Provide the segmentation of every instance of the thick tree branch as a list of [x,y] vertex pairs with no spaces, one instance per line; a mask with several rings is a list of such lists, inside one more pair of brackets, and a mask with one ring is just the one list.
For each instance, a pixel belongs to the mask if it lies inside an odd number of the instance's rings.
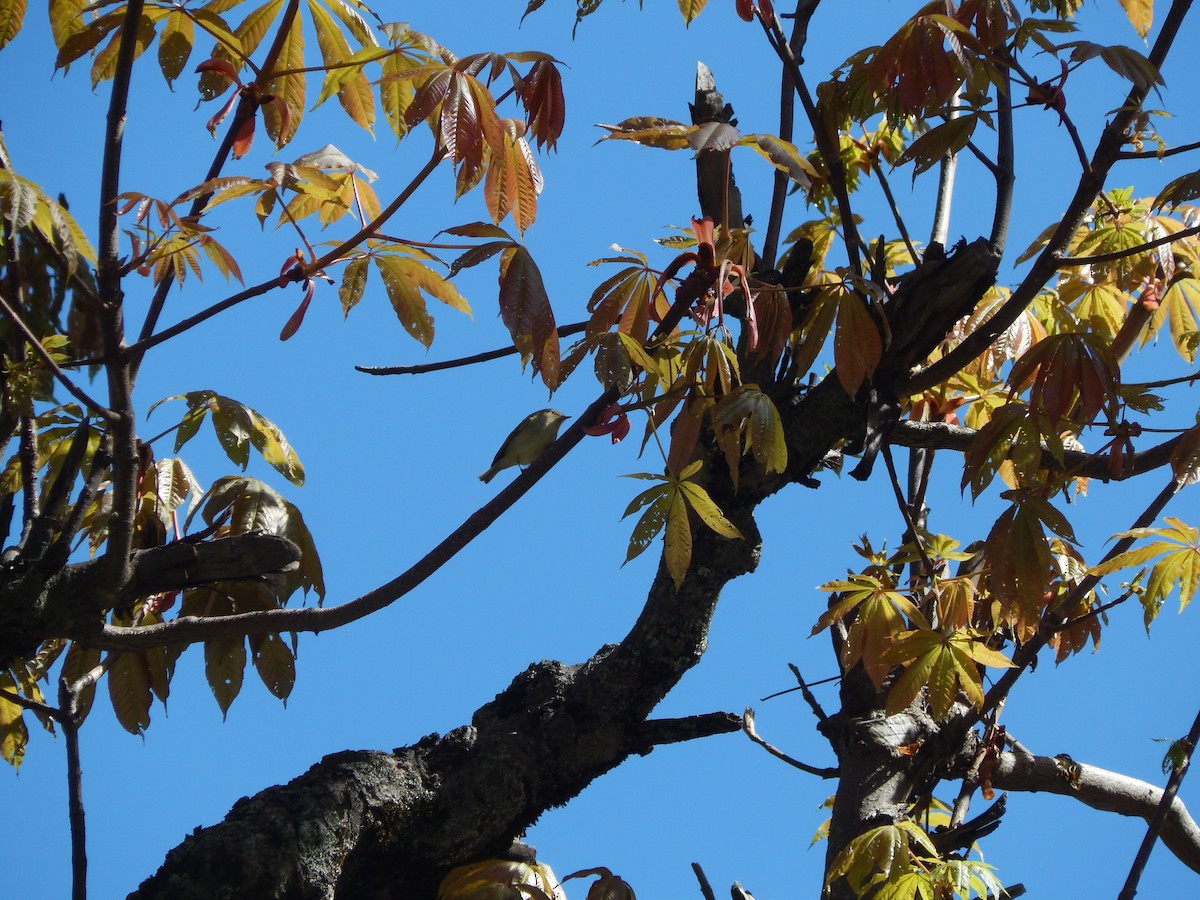
[[[1085,764],[1075,763],[1061,757],[1048,757],[1007,751],[1000,754],[990,780],[995,788],[1010,791],[1053,793],[1070,797],[1094,809],[1151,820],[1163,794],[1162,789],[1141,780]],[[1162,830],[1162,841],[1179,860],[1194,871],[1200,872],[1200,826],[1194,821],[1181,800],[1176,799],[1171,806]]]
[[[32,657],[41,643],[50,637],[73,636],[90,644],[107,645],[102,639],[102,611],[156,593],[175,590],[194,585],[249,578],[290,569],[299,561],[299,548],[283,537],[264,534],[248,534],[205,542],[180,541],[161,547],[136,551],[130,557],[130,574],[117,588],[112,585],[103,559],[68,565],[48,576],[40,566],[10,565],[0,580],[0,667],[14,658]],[[135,642],[137,647],[163,646],[164,639],[151,644]],[[123,630],[135,634],[146,629],[131,628]]]

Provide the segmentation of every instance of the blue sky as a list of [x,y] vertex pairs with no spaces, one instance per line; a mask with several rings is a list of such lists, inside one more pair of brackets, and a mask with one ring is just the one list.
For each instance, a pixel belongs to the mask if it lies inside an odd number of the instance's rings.
[[[618,519],[639,485],[618,475],[661,468],[631,440],[615,447],[603,439],[586,441],[493,528],[417,591],[365,622],[300,641],[299,678],[285,710],[251,675],[224,723],[204,681],[199,647],[181,657],[167,711],[156,705],[144,739],[123,732],[102,694],[82,734],[92,896],[117,897],[133,889],[190,830],[219,820],[237,798],[296,776],[327,753],[349,748],[393,748],[462,724],[529,663],[548,657],[576,663],[622,635],[637,614],[655,563],[653,552],[621,569],[631,524]],[[436,342],[427,354],[398,325],[376,280],[345,323],[334,290],[321,291],[298,335],[282,344],[276,336],[300,298],[295,289],[253,300],[150,353],[137,391],[142,411],[162,397],[207,387],[252,405],[283,428],[307,468],[307,485],[297,490],[254,460],[250,473],[273,484],[302,509],[322,552],[330,603],[343,602],[401,572],[495,492],[475,479],[512,425],[549,398],[512,360],[422,377],[371,378],[352,366],[411,363],[466,355],[507,342],[496,312],[494,270],[484,266],[459,278],[475,317],[438,309]],[[689,156],[606,142],[592,125],[650,113],[685,120],[697,59],[709,64],[746,132],[774,130],[778,73],[759,30],[735,18],[731,3],[715,2],[686,30],[673,2],[607,3],[571,37],[574,3],[552,0],[517,29],[523,2],[392,3],[392,13],[456,51],[542,49],[566,62],[567,128],[556,155],[541,159],[547,185],[526,241],[542,269],[560,323],[578,321],[601,271],[584,267],[616,243],[649,251],[668,225],[685,225],[697,207]],[[602,864],[626,878],[643,898],[697,897],[690,862],[700,862],[720,894],[736,878],[760,899],[817,896],[824,850],[806,850],[833,785],[788,769],[737,735],[658,750],[624,765],[531,829],[529,839],[559,874]],[[827,641],[807,636],[825,601],[815,587],[856,564],[849,543],[863,533],[893,545],[903,526],[880,471],[868,486],[826,475],[818,492],[792,488],[762,505],[762,566],[727,588],[712,628],[709,653],[657,711],[664,717],[755,706],[760,734],[815,766],[834,762],[797,694],[763,703],[758,698],[792,685],[788,661],[813,680],[835,674]],[[1027,675],[1004,711],[1009,730],[1036,753],[1060,754],[1160,783],[1161,743],[1186,733],[1200,698],[1186,664],[1196,643],[1195,613],[1166,610],[1148,641],[1136,607],[1114,611],[1100,651]],[[108,89],[91,93],[86,64],[52,78],[53,49],[41,9],[31,5],[26,31],[0,53],[0,80],[19,87],[3,105],[4,136],[18,171],[52,194],[64,191],[83,226],[95,233],[98,156]],[[1057,797],[1010,796],[1008,815],[984,849],[1005,882],[1024,881],[1033,896],[1116,896],[1145,827]],[[0,803],[17,826],[0,855],[13,896],[64,896],[70,883],[62,745],[38,733],[18,776],[0,772]],[[141,64],[131,106],[122,188],[170,198],[199,181],[214,149],[187,75],[169,93],[150,59]],[[398,190],[428,155],[428,136],[417,134],[398,147],[384,125],[372,140],[330,103],[308,116],[296,141],[276,155],[264,136],[226,173],[258,175],[271,159],[290,160],[329,142],[380,174],[379,195]],[[1021,114],[1017,132],[1043,142],[1021,153],[1010,260],[1057,216],[1078,172],[1066,135],[1043,111]],[[883,38],[916,4],[866,0],[822,6],[810,30],[806,69],[815,82],[852,51]],[[469,194],[453,206],[450,174],[440,173],[391,224],[393,233],[426,240],[445,227],[486,217],[479,197]],[[1098,486],[1072,513],[1089,559],[1099,558],[1107,535],[1127,527],[1146,501],[1146,488]],[[228,205],[217,236],[236,252],[249,285],[275,274],[295,237],[259,231],[249,211]],[[944,453],[941,485],[931,497],[934,526],[967,542],[984,535],[1000,506],[993,493],[973,505],[958,496],[959,460]],[[1074,77],[1068,101],[1090,147],[1102,113],[1120,104],[1125,87],[1096,65],[1094,74]],[[991,184],[966,163],[950,234],[973,238],[990,227]],[[1183,58],[1200,36],[1193,20],[1181,39],[1163,103],[1177,114],[1197,113],[1194,79]],[[173,323],[230,291],[212,270],[170,297],[164,321]],[[765,222],[770,169],[749,151],[734,161],[747,210]],[[1142,897],[1185,891],[1196,878],[1159,847],[1142,884]],[[1093,2],[1081,20],[1103,26],[1094,40],[1142,46],[1115,2]],[[917,237],[929,232],[929,185],[893,175]],[[207,432],[183,453],[206,484],[231,470]],[[1146,163],[1118,171],[1110,187],[1136,182],[1146,195],[1186,168]],[[597,391],[582,370],[551,401],[576,414]],[[1163,378],[1187,373],[1186,364],[1164,345],[1150,359]],[[1174,144],[1196,138],[1183,115],[1161,126]],[[892,230],[879,207],[867,203],[868,234]],[[143,310],[150,290],[126,283],[130,309]],[[149,436],[172,424],[170,404],[144,426]],[[1185,493],[1170,511],[1195,521],[1195,501]],[[795,204],[784,228],[808,218]]]

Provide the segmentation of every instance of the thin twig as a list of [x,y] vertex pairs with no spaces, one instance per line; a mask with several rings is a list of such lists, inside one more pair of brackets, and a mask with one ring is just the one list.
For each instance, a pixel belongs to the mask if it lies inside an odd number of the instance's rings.
[[1148,389],[1153,389],[1167,387],[1185,383],[1193,384],[1200,380],[1200,370],[1189,375],[1176,378],[1147,382],[1143,382],[1127,385],[1127,387],[1134,387]]
[[[810,685],[806,683],[799,669],[795,664],[789,663],[788,666],[797,680],[799,690],[820,724],[828,722],[828,716],[810,689]],[[832,679],[827,679],[823,681],[840,680],[840,675]],[[817,682],[814,684],[820,684],[825,682]]]
[[1059,256],[1059,264],[1064,267],[1071,267],[1110,262],[1149,251],[1161,246],[1200,234],[1200,225],[1182,229],[1179,231],[1136,246],[1096,255],[1080,257]]
[[[804,688],[797,686],[777,691],[760,698],[761,703],[798,691],[803,692]],[[809,688],[842,681],[842,676],[838,675],[812,682],[807,682],[806,685]]]
[[0,698],[28,710],[53,719],[60,722],[64,716],[62,711],[39,701],[24,697],[6,689],[0,688]]
[[925,574],[931,584],[936,580],[936,571],[920,537],[917,524],[914,519],[912,511],[900,485],[889,442],[885,441],[882,447],[885,463],[898,505],[907,527],[907,532],[912,535],[913,542],[921,559]]
[[1117,156],[1117,160],[1156,159],[1160,159],[1195,150],[1200,148],[1200,141],[1199,141],[1160,151],[1122,151]]
[[902,239],[908,251],[913,265],[919,265],[920,258],[910,237],[887,178],[877,159],[873,168],[890,209]]
[[1183,746],[1183,758],[1173,767],[1155,812],[1149,821],[1147,831],[1133,863],[1129,875],[1117,900],[1133,900],[1137,892],[1137,886],[1154,845],[1163,827],[1179,788],[1189,768],[1192,755],[1200,739],[1200,713],[1198,713]]
[[[513,345],[463,357],[431,363],[406,366],[355,366],[355,370],[372,375],[420,374],[472,365],[515,354],[519,351]],[[588,322],[580,322],[559,327],[557,332],[559,339],[584,331]]]
[[769,753],[784,762],[800,770],[824,779],[838,778],[839,772],[838,768],[827,768],[815,767],[795,759],[779,750],[759,736],[754,727],[753,712],[749,707],[743,717],[743,730],[749,739],[763,748]]

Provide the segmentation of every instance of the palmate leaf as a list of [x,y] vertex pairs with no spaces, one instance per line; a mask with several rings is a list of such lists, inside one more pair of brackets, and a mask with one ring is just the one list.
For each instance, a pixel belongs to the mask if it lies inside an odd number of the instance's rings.
[[843,291],[838,299],[834,349],[835,371],[840,383],[850,397],[854,397],[865,380],[871,376],[882,357],[883,346],[879,329],[862,298],[850,291]]
[[1174,280],[1163,295],[1159,306],[1142,334],[1141,341],[1143,346],[1159,331],[1164,323],[1169,323],[1169,331],[1173,344],[1180,355],[1190,363],[1195,363],[1200,329],[1200,278],[1183,277]]
[[853,614],[840,662],[844,672],[861,662],[868,674],[876,684],[881,684],[894,666],[883,658],[896,636],[908,630],[910,622],[920,628],[929,629],[929,623],[908,597],[893,588],[892,584],[867,574],[851,574],[847,580],[834,580],[823,585],[818,589],[839,595],[813,627],[812,635]]
[[537,209],[537,198],[543,187],[542,175],[530,148],[523,135],[524,125],[514,120],[503,120],[503,144],[493,148],[488,161],[484,190],[485,203],[493,221],[498,224],[510,214],[522,235],[535,220]]
[[841,878],[845,878],[852,890],[860,896],[865,896],[870,889],[878,885],[891,884],[907,876],[925,870],[925,865],[918,865],[914,858],[914,849],[925,860],[938,860],[938,853],[927,835],[914,823],[906,820],[897,823],[879,826],[868,830],[848,843],[835,858],[826,874],[826,888]]
[[781,418],[773,402],[754,385],[742,385],[720,399],[711,413],[718,444],[726,449],[726,456],[730,463],[729,469],[736,489],[739,458],[746,452],[751,452],[755,461],[767,473],[784,471],[787,463],[787,451]]
[[211,414],[213,426],[220,444],[228,457],[243,469],[248,465],[250,445],[258,450],[265,461],[296,485],[303,485],[304,470],[299,458],[282,432],[275,424],[255,410],[237,401],[208,390],[202,390],[164,398],[151,406],[149,412],[170,400],[185,400],[188,406],[176,435],[176,452],[195,435],[204,418]]
[[[361,67],[348,66],[332,69],[329,74],[336,79],[336,90],[339,102],[352,121],[372,134],[375,115],[375,100],[367,79]],[[315,0],[308,0],[308,7],[323,62],[328,67],[341,66],[351,58],[352,52],[348,42],[329,11]],[[372,43],[367,49],[369,54],[377,48],[369,30],[363,33],[371,39]],[[323,102],[327,94],[324,89],[316,104]],[[327,76],[326,85],[330,86],[330,80]]]
[[903,665],[906,671],[895,681],[888,695],[887,714],[896,714],[907,708],[925,688],[931,712],[936,721],[944,721],[949,717],[961,693],[974,707],[980,708],[983,702],[982,681],[977,665],[1007,668],[1013,665],[1008,658],[979,642],[975,634],[964,629],[947,635],[938,631],[922,629],[899,635],[880,660],[890,665]]
[[540,53],[507,54],[510,59],[521,62],[533,62],[531,68],[521,79],[518,95],[526,112],[528,129],[536,140],[538,149],[554,150],[565,125],[565,100],[562,88],[561,75],[553,57]]
[[729,539],[741,539],[742,535],[735,525],[726,518],[702,486],[687,480],[700,471],[703,461],[695,460],[677,475],[654,475],[645,473],[625,476],[663,482],[641,493],[630,502],[622,518],[644,509],[631,537],[625,563],[641,554],[665,528],[664,561],[677,590],[681,586],[691,562],[692,550],[692,536],[688,513],[690,508],[706,526],[718,534]]
[[1127,568],[1139,566],[1155,558],[1160,557],[1151,569],[1140,598],[1146,611],[1147,628],[1167,597],[1175,590],[1179,590],[1181,612],[1191,602],[1200,584],[1200,531],[1175,517],[1165,517],[1166,527],[1133,529],[1113,536],[1118,539],[1127,538],[1142,539],[1154,537],[1162,539],[1117,555],[1091,568],[1091,574],[1105,575]]

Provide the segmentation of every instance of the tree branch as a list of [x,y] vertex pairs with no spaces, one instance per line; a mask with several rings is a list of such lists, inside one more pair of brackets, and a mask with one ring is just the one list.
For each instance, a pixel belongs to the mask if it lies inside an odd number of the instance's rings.
[[[355,366],[355,370],[371,375],[421,374],[472,365],[516,354],[517,350],[513,345],[486,351],[466,357],[424,364],[404,366]],[[584,331],[588,323],[581,322],[556,328],[559,339]]]
[[1119,895],[1117,900],[1133,900],[1137,892],[1137,885],[1155,843],[1172,811],[1179,788],[1190,766],[1191,759],[1200,737],[1200,714],[1198,714],[1184,743],[1183,758],[1172,765],[1172,769],[1166,786],[1152,816],[1148,818],[1148,826],[1147,833],[1141,844],[1124,887]]
[[[1151,820],[1163,794],[1162,790],[1144,781],[1085,764],[1065,765],[1062,757],[1045,757],[1006,751],[1000,754],[991,777],[992,786],[1008,791],[1052,793],[1070,797],[1094,809]],[[1194,871],[1200,872],[1200,828],[1190,815],[1182,801],[1175,799],[1171,804],[1162,832],[1163,842],[1180,861]]]
[[[1075,476],[1094,478],[1106,481],[1123,481],[1169,464],[1171,455],[1181,438],[1177,436],[1150,448],[1127,456],[1119,473],[1110,471],[1108,457],[1082,451],[1064,450],[1061,463],[1045,448],[1040,466],[1049,470],[1069,472]],[[904,420],[897,424],[889,436],[890,443],[906,447],[951,450],[964,452],[970,447],[978,432],[974,429],[938,422],[923,422]]]
[[104,559],[112,582],[118,586],[127,579],[137,501],[138,457],[133,404],[133,370],[124,354],[124,326],[117,202],[127,104],[140,21],[144,5],[143,0],[131,0],[127,4],[114,71],[104,139],[99,202],[99,239],[97,277],[104,360],[109,398],[108,411],[112,437],[112,482],[113,504]]

